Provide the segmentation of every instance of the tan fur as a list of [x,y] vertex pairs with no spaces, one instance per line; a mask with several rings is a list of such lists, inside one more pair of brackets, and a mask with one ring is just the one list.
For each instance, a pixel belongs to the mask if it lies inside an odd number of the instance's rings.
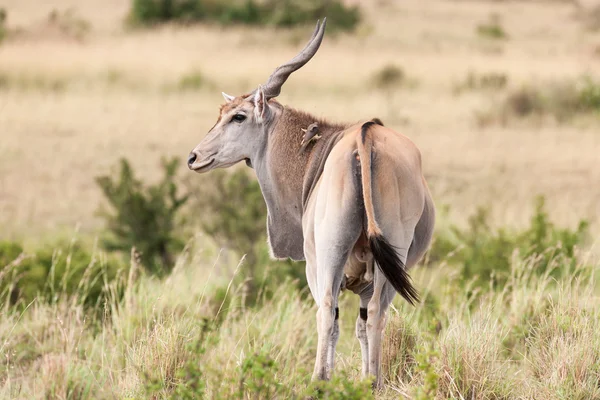
[[[278,94],[281,86],[291,71],[288,66],[268,82],[274,82],[268,96],[260,86],[250,94],[233,98],[225,94],[226,103],[221,108],[217,123],[188,157],[188,168],[197,172],[206,172],[215,168],[226,168],[244,160],[255,170],[268,211],[267,224],[268,240],[272,256],[306,261],[306,276],[311,293],[318,306],[317,317],[318,342],[313,379],[330,379],[334,367],[335,349],[339,336],[337,313],[339,291],[345,286],[360,296],[361,318],[357,318],[356,333],[361,345],[363,375],[371,374],[375,377],[374,386],[381,387],[380,358],[382,337],[388,308],[398,288],[411,287],[410,283],[399,286],[392,274],[415,264],[423,254],[431,239],[435,214],[432,200],[422,174],[420,154],[415,145],[406,137],[381,125],[381,121],[373,120],[363,131],[362,124],[334,124],[268,99]],[[304,151],[300,151],[304,134],[301,130],[316,122],[320,139]],[[294,70],[302,66],[295,61],[290,66]],[[396,255],[389,256],[390,248],[397,249]],[[313,55],[316,50],[314,42],[310,47]],[[322,36],[324,24],[318,30]],[[246,118],[234,118],[237,113]],[[382,257],[382,242],[386,252]],[[377,258],[378,268],[373,267]]]
[[369,130],[367,130],[364,144],[360,134],[357,139],[357,147],[361,170],[363,197],[365,209],[367,217],[367,237],[369,238],[381,235],[381,230],[377,223],[374,213],[372,190],[371,152],[372,152],[373,141]]
[[[348,258],[344,260],[341,284],[361,297],[361,307],[367,309],[367,321],[357,318],[356,333],[361,345],[363,373],[375,376],[374,387],[380,387],[383,383],[380,366],[381,345],[387,310],[396,291],[372,261],[362,262],[372,254],[365,252],[365,242],[374,235],[381,235],[397,250],[406,268],[410,268],[421,258],[431,239],[435,215],[432,201],[422,174],[420,153],[414,143],[400,133],[379,125],[370,125],[363,142],[361,124],[357,124],[346,129],[338,143],[329,154],[325,168],[303,218],[303,228],[305,232],[305,253],[309,285],[320,310],[330,309],[330,304],[337,304],[336,281],[330,291],[331,280],[342,261],[334,257],[345,248],[349,250]],[[335,348],[336,338],[334,334],[327,348],[324,340],[337,326],[326,311],[320,311],[318,317],[319,343],[313,378],[326,379],[334,365],[325,355],[325,348],[330,352]],[[356,178],[356,161],[360,162],[360,183]]]
[[373,255],[372,253],[365,233],[363,232],[359,237],[352,250],[344,267],[344,273],[345,283],[344,288],[358,294],[364,287],[373,281],[374,263]]
[[325,134],[329,132],[341,131],[345,129],[345,125],[337,124],[315,117],[305,112],[288,107],[284,107],[271,99],[270,105],[280,107],[280,115],[274,127],[268,147],[268,152],[272,169],[278,182],[282,183],[288,193],[296,195],[301,199],[303,180],[311,155],[311,151],[299,152],[304,135],[301,129],[308,126],[316,121],[319,125],[319,130]]

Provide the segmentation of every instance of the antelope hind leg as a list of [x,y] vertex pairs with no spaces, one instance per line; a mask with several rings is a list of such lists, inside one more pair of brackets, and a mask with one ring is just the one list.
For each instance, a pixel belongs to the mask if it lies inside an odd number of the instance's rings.
[[359,294],[360,298],[360,303],[359,314],[356,321],[356,327],[355,332],[361,348],[362,370],[362,377],[365,378],[369,373],[369,352],[367,330],[367,307],[373,293],[373,285],[369,285]]
[[380,371],[381,358],[382,337],[386,322],[386,314],[396,292],[393,286],[387,280],[380,270],[376,269],[374,273],[374,290],[373,295],[368,304],[367,313],[366,329],[368,346],[368,373],[374,377],[373,386],[376,390],[382,387],[381,369]]

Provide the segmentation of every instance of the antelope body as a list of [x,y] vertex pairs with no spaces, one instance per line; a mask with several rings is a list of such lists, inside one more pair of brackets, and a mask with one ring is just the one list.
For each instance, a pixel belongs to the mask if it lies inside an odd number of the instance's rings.
[[[388,308],[397,291],[411,304],[419,299],[406,271],[420,260],[430,243],[435,217],[434,206],[422,172],[420,152],[408,138],[383,126],[379,120],[342,125],[329,123],[303,112],[282,105],[274,99],[291,73],[303,66],[317,52],[323,37],[325,26],[324,20],[316,29],[307,46],[292,60],[276,69],[265,85],[248,94],[236,97],[223,94],[226,102],[221,108],[218,121],[187,159],[189,168],[200,173],[216,168],[228,167],[245,160],[255,171],[268,209],[267,230],[272,257],[306,261],[306,274],[311,293],[318,306],[317,317],[318,343],[313,379],[329,379],[333,370],[336,344],[339,336],[338,317],[338,297],[342,286],[360,295],[360,311],[356,321],[356,334],[361,346],[363,375],[373,374],[375,387],[381,387],[380,361],[381,343]],[[303,145],[304,133],[312,125],[318,126],[319,138],[303,151],[299,151]]]

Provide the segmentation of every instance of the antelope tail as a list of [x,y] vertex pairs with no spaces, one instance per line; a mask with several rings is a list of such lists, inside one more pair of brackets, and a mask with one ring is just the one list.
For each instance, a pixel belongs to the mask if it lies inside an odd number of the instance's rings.
[[377,125],[377,122],[370,121],[363,124],[361,128],[361,134],[357,141],[357,145],[358,157],[360,162],[361,182],[364,207],[367,221],[366,233],[373,256],[380,270],[400,295],[412,305],[419,301],[418,292],[412,284],[411,280],[399,255],[395,247],[384,237],[383,233],[376,220],[373,202],[372,166],[373,140],[369,131],[373,125]]

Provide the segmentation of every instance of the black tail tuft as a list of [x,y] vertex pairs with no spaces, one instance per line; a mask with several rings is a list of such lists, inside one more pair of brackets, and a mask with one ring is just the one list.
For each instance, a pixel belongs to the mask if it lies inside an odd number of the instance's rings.
[[376,236],[369,239],[371,250],[375,260],[380,270],[400,295],[412,305],[419,302],[419,296],[417,291],[412,284],[411,279],[407,272],[403,263],[394,247],[382,236]]

